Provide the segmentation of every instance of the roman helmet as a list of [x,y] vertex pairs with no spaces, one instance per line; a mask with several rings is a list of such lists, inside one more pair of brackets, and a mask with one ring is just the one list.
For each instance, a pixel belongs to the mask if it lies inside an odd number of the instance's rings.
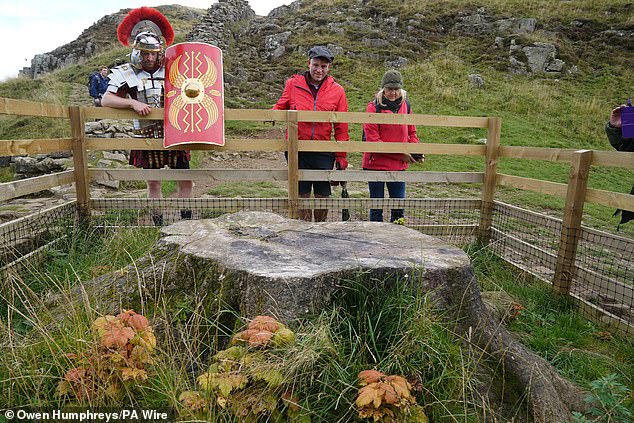
[[132,42],[132,51],[130,55],[130,62],[133,67],[140,69],[142,59],[141,52],[157,52],[159,66],[163,64],[164,60],[164,47],[170,45],[174,39],[174,32],[172,26],[164,15],[156,9],[148,7],[140,7],[130,11],[118,26],[117,32],[118,38],[122,45],[127,46]]

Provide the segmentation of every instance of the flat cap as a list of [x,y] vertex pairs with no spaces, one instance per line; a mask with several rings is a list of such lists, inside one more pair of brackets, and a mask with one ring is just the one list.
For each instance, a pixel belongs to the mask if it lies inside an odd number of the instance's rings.
[[334,56],[332,52],[327,47],[323,46],[315,46],[309,50],[308,55],[309,59],[318,58],[322,58],[328,61],[328,62],[332,62],[334,58]]

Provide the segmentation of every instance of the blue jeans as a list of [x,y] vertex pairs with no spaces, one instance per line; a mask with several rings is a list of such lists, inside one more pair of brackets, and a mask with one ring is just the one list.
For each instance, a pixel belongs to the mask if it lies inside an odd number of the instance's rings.
[[[406,190],[405,182],[368,182],[370,197],[373,198],[384,198],[384,190],[386,184],[387,186],[390,198],[405,198]],[[374,221],[383,222],[383,209],[370,209],[370,221]],[[404,209],[391,209],[391,214],[390,223],[404,216]]]

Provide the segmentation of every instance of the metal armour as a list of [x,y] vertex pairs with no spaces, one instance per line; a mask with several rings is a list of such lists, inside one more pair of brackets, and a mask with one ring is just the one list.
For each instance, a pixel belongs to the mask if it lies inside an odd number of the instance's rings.
[[[152,74],[142,69],[136,69],[129,64],[125,64],[112,69],[109,85],[119,88],[127,84],[130,89],[136,89],[137,95],[137,100],[149,105],[154,108],[162,108],[164,105],[164,85],[165,73],[163,65]],[[158,123],[162,126],[162,121],[139,120],[135,119],[133,122],[135,131],[136,130],[152,127],[156,127]]]

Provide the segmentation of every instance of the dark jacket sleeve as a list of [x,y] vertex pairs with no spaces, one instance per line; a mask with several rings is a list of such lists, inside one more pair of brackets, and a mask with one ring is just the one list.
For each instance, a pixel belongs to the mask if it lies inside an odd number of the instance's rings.
[[94,98],[98,98],[99,97],[97,85],[98,85],[98,81],[96,77],[92,77],[90,80],[90,84],[89,91],[90,96]]
[[616,128],[611,126],[608,121],[605,126],[606,134],[610,143],[617,151],[630,152],[634,152],[634,139],[630,138],[623,138],[621,128]]

